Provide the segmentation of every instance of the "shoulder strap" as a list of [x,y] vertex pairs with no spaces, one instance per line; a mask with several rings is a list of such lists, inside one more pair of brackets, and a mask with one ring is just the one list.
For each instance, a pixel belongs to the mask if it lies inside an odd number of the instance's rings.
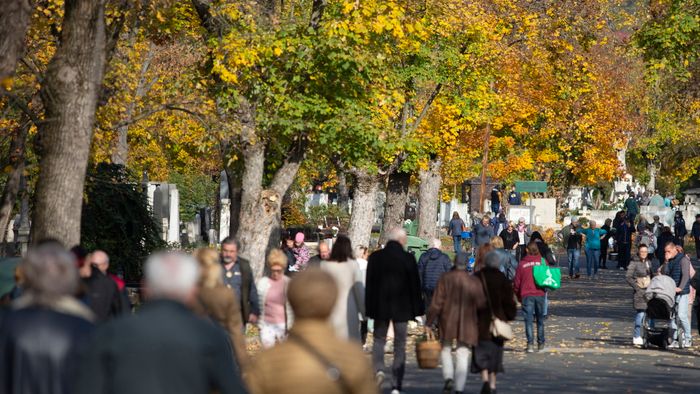
[[343,376],[339,368],[337,367],[304,339],[298,335],[290,331],[288,338],[297,344],[307,352],[316,358],[325,368],[327,376],[333,381],[338,383],[343,393],[348,394],[352,393],[350,386]]
[[486,282],[485,283],[484,273],[482,272],[480,276],[480,277],[484,291],[486,296],[487,302],[491,316],[492,321],[494,317],[494,316],[490,298]]

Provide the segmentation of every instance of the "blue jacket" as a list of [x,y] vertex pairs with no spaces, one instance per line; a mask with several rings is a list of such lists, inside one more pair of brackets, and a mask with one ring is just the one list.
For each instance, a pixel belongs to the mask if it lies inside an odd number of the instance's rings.
[[452,268],[452,264],[448,256],[436,248],[432,248],[420,256],[418,264],[418,269],[421,280],[421,284],[422,290],[434,290],[437,286],[437,282],[442,274],[451,270]]

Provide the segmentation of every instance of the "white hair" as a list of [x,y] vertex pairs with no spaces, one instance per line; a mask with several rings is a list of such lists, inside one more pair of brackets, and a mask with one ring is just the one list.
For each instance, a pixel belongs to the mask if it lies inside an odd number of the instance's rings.
[[180,252],[160,252],[150,256],[146,263],[144,273],[147,288],[151,297],[160,298],[169,298],[179,300],[184,300],[190,295],[196,286],[199,276],[200,269],[194,257]]
[[389,241],[396,241],[400,243],[405,243],[407,239],[407,234],[405,230],[403,228],[397,227],[398,228],[394,228],[389,231],[388,236]]
[[442,247],[442,243],[441,240],[437,238],[433,238],[430,242],[430,247],[433,248],[439,249]]

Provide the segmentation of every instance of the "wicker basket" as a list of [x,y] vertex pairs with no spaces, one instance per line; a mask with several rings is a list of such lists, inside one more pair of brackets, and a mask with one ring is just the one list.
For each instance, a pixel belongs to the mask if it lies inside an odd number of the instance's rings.
[[426,339],[427,340],[416,342],[416,358],[420,369],[433,369],[438,367],[440,359],[441,347],[442,349],[440,342],[436,340],[432,332],[429,332]]

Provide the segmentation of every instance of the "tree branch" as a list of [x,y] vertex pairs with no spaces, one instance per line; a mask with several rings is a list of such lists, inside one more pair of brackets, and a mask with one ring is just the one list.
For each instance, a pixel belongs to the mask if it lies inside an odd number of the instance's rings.
[[112,129],[117,129],[124,126],[130,125],[147,118],[157,113],[165,111],[178,111],[186,113],[194,117],[208,130],[210,129],[209,123],[204,119],[204,115],[195,111],[182,107],[177,104],[165,104],[145,111],[133,117],[129,120],[120,122],[113,126]]
[[313,0],[312,9],[309,26],[315,30],[319,29],[321,18],[322,20],[323,13],[327,4],[327,0]]

